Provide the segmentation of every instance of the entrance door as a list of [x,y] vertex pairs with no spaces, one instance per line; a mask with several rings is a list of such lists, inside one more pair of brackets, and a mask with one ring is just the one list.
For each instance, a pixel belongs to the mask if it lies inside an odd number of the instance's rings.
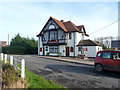
[[69,47],[66,47],[66,56],[69,56]]
[[45,54],[45,48],[43,46],[43,57]]

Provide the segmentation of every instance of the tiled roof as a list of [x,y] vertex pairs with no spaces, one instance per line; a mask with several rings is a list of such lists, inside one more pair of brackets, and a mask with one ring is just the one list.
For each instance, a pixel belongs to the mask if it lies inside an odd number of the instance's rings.
[[98,43],[89,39],[87,40],[80,40],[80,41],[77,46],[100,46]]
[[[50,17],[49,21],[51,19],[55,21],[55,22],[60,28],[66,32],[75,32],[73,31],[83,33],[87,36],[90,36],[87,34],[86,33],[84,25],[77,26],[73,23],[71,21],[63,22],[65,21],[60,21],[52,17]],[[36,35],[39,36],[41,34]],[[83,28],[83,32],[82,30]]]
[[[52,17],[51,17],[64,31],[69,32],[77,31],[81,33],[85,33],[85,35],[87,35],[85,29],[84,25],[76,26],[73,22],[69,21],[65,22],[62,22]],[[83,28],[84,31],[82,31]],[[89,36],[89,35],[88,34],[88,36]]]

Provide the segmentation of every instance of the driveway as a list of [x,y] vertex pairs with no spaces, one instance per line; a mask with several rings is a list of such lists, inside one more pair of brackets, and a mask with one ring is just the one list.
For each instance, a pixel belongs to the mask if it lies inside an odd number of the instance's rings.
[[38,75],[42,76],[46,79],[49,80],[51,80],[59,84],[68,88],[118,88],[118,87],[120,84],[120,73],[116,72],[107,71],[100,73],[96,71],[93,65],[89,64],[75,63],[67,62],[60,60],[49,58],[50,59],[41,56],[33,55],[14,55],[14,58],[19,59],[21,59],[20,60],[24,58],[26,62],[26,68]]

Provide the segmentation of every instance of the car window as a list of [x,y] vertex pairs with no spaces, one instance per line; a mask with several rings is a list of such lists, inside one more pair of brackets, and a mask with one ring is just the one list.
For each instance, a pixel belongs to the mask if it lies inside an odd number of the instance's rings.
[[103,53],[98,53],[97,56],[100,57],[101,57],[101,54]]
[[113,55],[113,59],[115,59],[120,60],[120,53],[116,52],[114,52]]
[[103,57],[104,58],[111,59],[111,52],[103,52],[102,58]]

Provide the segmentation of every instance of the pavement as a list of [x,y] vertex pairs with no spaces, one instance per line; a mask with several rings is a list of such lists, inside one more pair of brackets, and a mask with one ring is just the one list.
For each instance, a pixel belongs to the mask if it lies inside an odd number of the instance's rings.
[[36,57],[41,57],[49,59],[56,59],[62,61],[74,63],[83,64],[87,64],[94,65],[94,60],[96,59],[92,58],[89,58],[85,60],[83,59],[72,57],[62,57],[48,56],[38,56]]

